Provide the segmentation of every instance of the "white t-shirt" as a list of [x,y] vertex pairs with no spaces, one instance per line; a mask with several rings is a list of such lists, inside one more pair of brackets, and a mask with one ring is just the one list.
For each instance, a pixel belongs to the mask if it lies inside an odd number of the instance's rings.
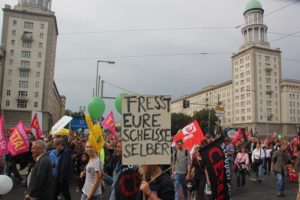
[[[92,189],[95,179],[95,172],[97,171],[101,173],[102,169],[102,163],[100,167],[100,160],[97,156],[95,159],[90,159],[86,167],[86,177],[84,185],[82,191],[84,194],[88,195]],[[98,195],[102,193],[101,188],[101,184],[99,184],[99,185],[93,196],[94,196]]]
[[263,159],[267,156],[265,156],[265,152],[262,148],[258,149],[257,148],[253,150],[252,155],[252,160],[254,163],[254,159]]

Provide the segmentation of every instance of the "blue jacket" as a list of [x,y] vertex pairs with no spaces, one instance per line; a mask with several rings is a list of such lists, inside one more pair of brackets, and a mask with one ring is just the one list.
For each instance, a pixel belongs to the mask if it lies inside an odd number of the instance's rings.
[[64,181],[70,180],[72,178],[73,174],[72,163],[71,154],[71,150],[69,146],[70,145],[66,145],[63,150],[58,153],[58,158],[56,174],[56,181],[58,181],[62,183]]

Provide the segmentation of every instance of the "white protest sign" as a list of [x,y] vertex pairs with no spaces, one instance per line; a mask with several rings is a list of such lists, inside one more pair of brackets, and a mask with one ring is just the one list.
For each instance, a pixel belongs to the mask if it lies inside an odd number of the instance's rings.
[[172,140],[171,131],[171,113],[170,109],[171,97],[162,95],[152,96],[125,95],[122,99],[122,165],[140,165],[163,164],[171,164],[171,144]]
[[57,133],[67,125],[73,118],[69,116],[63,116],[51,129],[51,134],[54,135]]

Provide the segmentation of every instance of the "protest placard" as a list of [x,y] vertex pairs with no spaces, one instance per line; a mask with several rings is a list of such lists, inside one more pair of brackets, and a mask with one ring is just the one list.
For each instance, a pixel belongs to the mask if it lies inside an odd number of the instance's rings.
[[134,165],[169,164],[171,163],[171,143],[172,139],[171,132],[171,113],[170,109],[171,97],[162,95],[152,96],[124,95],[122,101],[122,165]]

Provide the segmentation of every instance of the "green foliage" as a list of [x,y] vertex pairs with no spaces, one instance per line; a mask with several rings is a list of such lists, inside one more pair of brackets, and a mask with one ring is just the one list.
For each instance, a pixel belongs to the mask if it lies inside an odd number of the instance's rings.
[[[195,120],[198,122],[204,133],[213,133],[214,131],[215,126],[216,126],[218,121],[218,117],[216,116],[215,111],[214,109],[203,109],[199,111],[194,113],[193,118]],[[210,121],[210,125],[209,123]]]
[[178,131],[179,130],[183,128],[187,125],[192,122],[192,118],[189,116],[185,114],[181,113],[172,113],[171,116],[171,132],[173,137]]

